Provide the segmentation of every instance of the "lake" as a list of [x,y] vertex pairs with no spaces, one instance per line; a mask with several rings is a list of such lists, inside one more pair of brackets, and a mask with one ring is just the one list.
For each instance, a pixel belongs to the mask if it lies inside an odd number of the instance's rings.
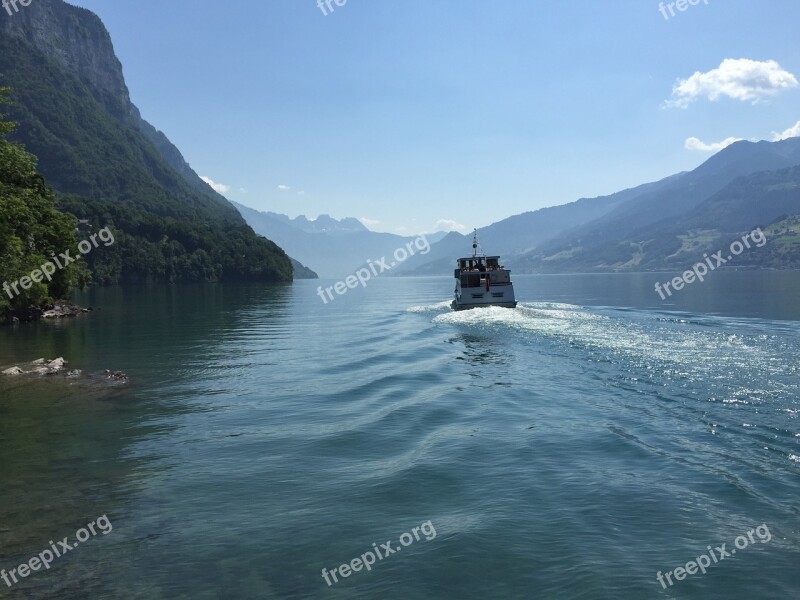
[[[800,272],[717,272],[662,301],[653,288],[675,274],[515,276],[518,308],[451,312],[452,278],[379,278],[324,305],[315,290],[334,282],[298,281],[291,285],[207,285],[90,289],[76,300],[100,310],[71,321],[0,328],[0,366],[62,356],[86,374],[123,370],[131,379],[125,385],[94,380],[0,378],[0,568],[8,572],[53,547],[66,553],[10,586],[0,580],[1,598],[495,599],[800,598]],[[64,552],[61,539],[80,545]]]

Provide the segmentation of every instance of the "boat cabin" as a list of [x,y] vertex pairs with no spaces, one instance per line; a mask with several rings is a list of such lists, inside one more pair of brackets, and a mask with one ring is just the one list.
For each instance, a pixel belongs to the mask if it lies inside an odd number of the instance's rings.
[[479,270],[484,271],[489,269],[494,270],[501,268],[499,264],[499,256],[473,256],[475,257],[462,258],[458,259],[459,270],[464,271]]
[[485,286],[487,277],[489,278],[491,285],[504,285],[510,283],[510,271],[499,264],[500,256],[472,256],[474,257],[460,258],[457,261],[458,268],[454,270],[454,277],[461,281],[461,287],[480,287]]

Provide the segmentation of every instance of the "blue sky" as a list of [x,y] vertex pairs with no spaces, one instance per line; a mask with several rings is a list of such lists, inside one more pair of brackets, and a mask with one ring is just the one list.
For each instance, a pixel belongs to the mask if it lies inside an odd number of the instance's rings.
[[71,0],[99,14],[111,33],[133,100],[147,120],[167,134],[198,173],[225,187],[225,196],[255,208],[290,214],[351,216],[364,219],[372,230],[411,234],[458,226],[470,230],[522,212],[613,192],[699,166],[724,139],[770,139],[800,122],[800,45],[797,31],[800,3],[795,0],[703,0],[665,19],[656,0],[575,1],[351,0],[324,16],[314,0]]

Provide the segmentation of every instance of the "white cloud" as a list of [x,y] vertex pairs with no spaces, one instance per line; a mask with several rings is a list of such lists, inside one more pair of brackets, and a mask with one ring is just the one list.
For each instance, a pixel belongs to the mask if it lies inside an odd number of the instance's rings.
[[787,129],[781,133],[773,132],[773,141],[779,141],[788,139],[794,137],[800,137],[800,120],[795,125]]
[[230,190],[229,186],[224,184],[215,182],[210,178],[206,176],[201,176],[200,179],[202,180],[218,193],[226,193]]
[[723,96],[742,101],[751,101],[755,104],[764,99],[785,90],[798,87],[798,80],[793,74],[781,68],[775,60],[757,61],[749,59],[724,59],[720,66],[705,73],[697,72],[687,79],[681,80],[673,87],[672,98],[664,103],[666,107],[686,108],[691,102],[703,97],[711,101],[717,101]]
[[454,231],[459,232],[463,234],[468,232],[468,228],[465,226],[453,220],[443,219],[437,220],[435,225],[434,232],[443,231],[449,232]]
[[717,152],[738,141],[739,141],[743,138],[729,137],[719,142],[706,143],[695,137],[689,137],[685,143],[685,148],[689,150],[708,152]]
[[379,220],[370,219],[365,217],[362,217],[358,219],[364,226],[368,228],[376,226],[380,224]]
[[248,192],[248,190],[242,187],[243,188],[239,188],[239,192],[245,194],[249,193]]
[[284,185],[285,184],[281,184],[277,186],[277,189],[283,191],[287,191],[291,189],[290,186]]

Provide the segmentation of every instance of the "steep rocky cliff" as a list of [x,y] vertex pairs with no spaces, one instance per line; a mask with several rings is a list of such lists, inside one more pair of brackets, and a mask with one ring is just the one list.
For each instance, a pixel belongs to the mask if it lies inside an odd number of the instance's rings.
[[60,194],[60,206],[80,218],[89,219],[97,227],[113,225],[122,231],[120,247],[93,259],[96,278],[102,282],[205,280],[287,280],[292,278],[292,264],[284,252],[273,243],[255,235],[231,204],[201,181],[167,137],[141,118],[139,110],[133,105],[109,34],[96,14],[58,0],[36,0],[12,15],[0,14],[0,86],[11,86],[14,103],[10,115],[19,125],[14,138],[39,157],[39,169]]
[[110,101],[109,108],[119,104],[131,104],[122,72],[122,66],[115,55],[110,35],[98,17],[90,11],[70,5],[60,0],[35,0],[27,7],[20,7],[19,11],[10,16],[0,19],[0,33],[11,38],[15,38],[33,46],[45,55],[55,60],[62,66],[78,76],[91,87],[98,97],[107,97]]

